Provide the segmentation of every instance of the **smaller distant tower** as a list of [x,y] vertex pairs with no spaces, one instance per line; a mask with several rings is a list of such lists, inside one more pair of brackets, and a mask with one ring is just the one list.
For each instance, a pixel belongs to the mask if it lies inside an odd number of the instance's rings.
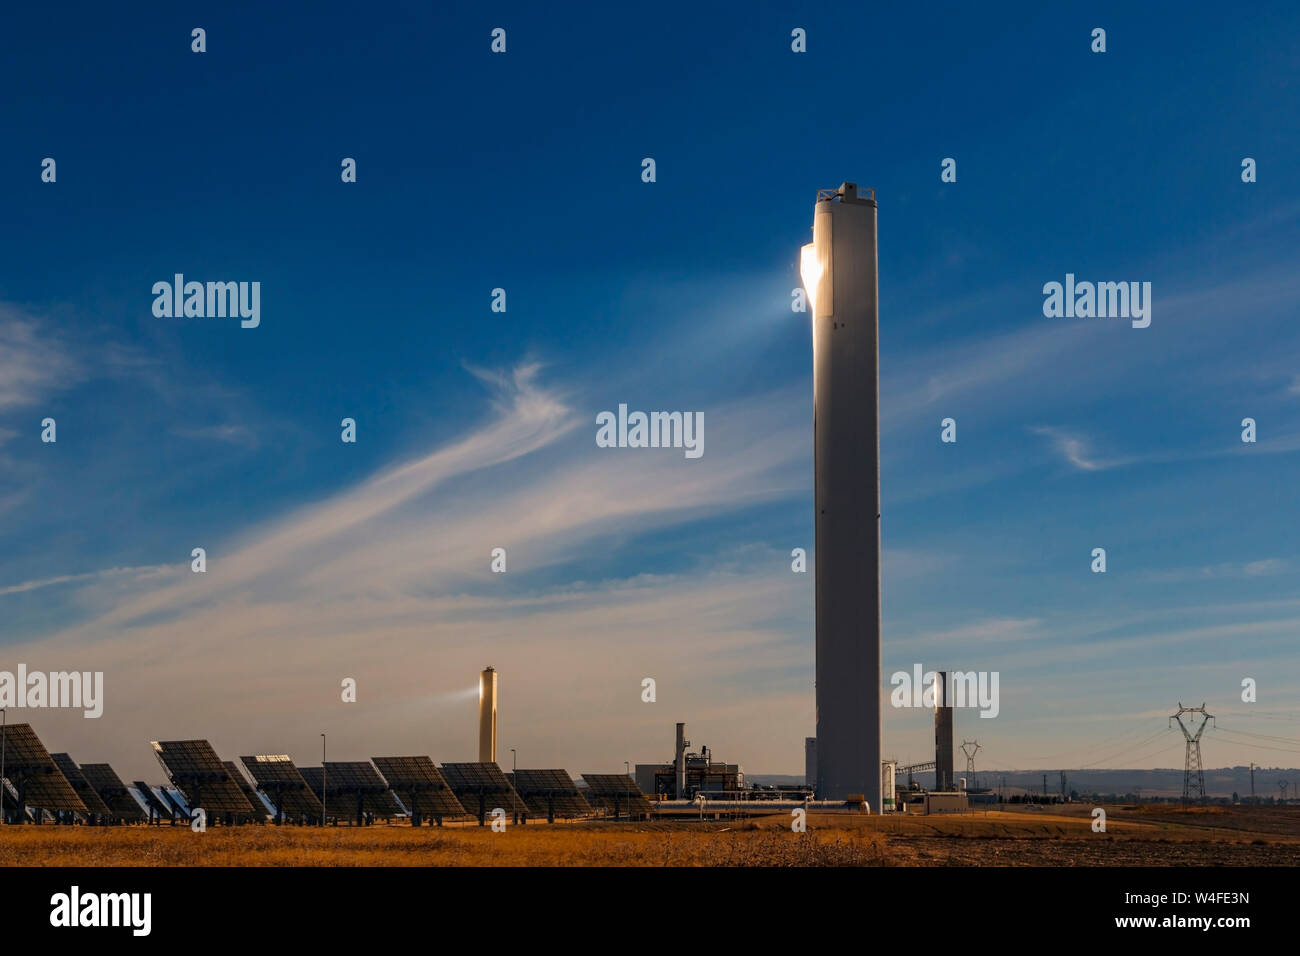
[[935,698],[936,790],[942,792],[951,791],[954,787],[954,716],[952,702],[947,699],[947,672],[937,672],[936,677]]
[[685,722],[677,722],[676,727],[675,754],[674,761],[675,785],[675,799],[686,799],[686,748],[690,746],[690,742],[685,737]]
[[496,761],[497,736],[497,697],[498,693],[497,674],[492,666],[488,666],[480,673],[479,738],[479,762],[487,763]]

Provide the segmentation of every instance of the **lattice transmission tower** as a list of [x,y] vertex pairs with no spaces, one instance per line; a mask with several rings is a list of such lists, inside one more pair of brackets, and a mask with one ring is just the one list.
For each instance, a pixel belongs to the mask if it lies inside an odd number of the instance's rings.
[[[1184,707],[1179,701],[1179,710],[1168,719],[1177,722],[1184,735],[1186,743],[1184,783],[1182,800],[1184,805],[1195,795],[1197,800],[1204,801],[1206,797],[1200,746],[1201,737],[1207,723],[1214,721],[1214,717],[1206,712],[1204,703],[1198,708]],[[1202,718],[1200,725],[1193,734],[1181,719],[1184,714],[1200,714]]]
[[969,786],[976,787],[974,755],[980,748],[978,741],[970,741],[962,740],[961,749],[966,756],[967,760],[967,773],[970,779]]

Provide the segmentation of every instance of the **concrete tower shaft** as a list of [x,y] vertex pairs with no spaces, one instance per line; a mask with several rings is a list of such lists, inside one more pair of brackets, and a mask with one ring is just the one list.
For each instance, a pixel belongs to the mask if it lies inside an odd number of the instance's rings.
[[479,762],[496,762],[497,732],[497,674],[493,668],[489,666],[480,673],[479,740]]
[[953,703],[949,698],[949,685],[947,672],[937,672],[935,676],[935,738],[936,790],[943,792],[954,790],[954,712]]
[[844,183],[838,189],[819,192],[814,212],[813,242],[803,249],[801,268],[813,318],[814,430],[816,559],[816,739],[817,795],[823,799],[841,799],[862,793],[875,813],[881,810],[881,628],[877,205],[871,190],[860,196],[856,184]]

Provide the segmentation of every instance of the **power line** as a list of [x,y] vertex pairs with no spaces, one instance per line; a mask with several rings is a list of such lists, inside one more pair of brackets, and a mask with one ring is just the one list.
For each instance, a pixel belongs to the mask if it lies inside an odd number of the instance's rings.
[[1246,731],[1242,731],[1231,728],[1219,727],[1216,722],[1216,729],[1246,736],[1255,737],[1300,745],[1300,739],[1267,734],[1262,734]]
[[1292,754],[1300,754],[1300,750],[1272,746],[1265,744],[1255,743],[1249,740],[1240,740],[1234,739],[1230,736],[1227,741],[1240,747],[1244,747],[1254,749],[1265,749]]
[[[1104,749],[1114,742],[1133,735],[1145,733],[1148,726],[1143,725],[1112,736],[1085,747],[1081,750],[1070,751],[1039,755],[1026,755],[1021,759],[1041,761],[1049,761],[1059,763],[1071,763],[1078,764],[1079,760],[1064,760],[1059,758],[1066,757],[1083,756],[1100,749]],[[1163,728],[1162,733],[1169,728]]]
[[1158,738],[1166,736],[1169,728],[1165,728],[1138,741],[1112,752],[1089,763],[1080,764],[1078,769],[1098,769],[1098,765],[1120,755],[1126,754],[1144,747]]
[[1300,714],[1283,715],[1284,712],[1260,711],[1253,710],[1242,710],[1224,711],[1225,715],[1237,717],[1249,717],[1253,719],[1262,719],[1282,721],[1300,725]]
[[[1140,760],[1152,754],[1165,752],[1175,745],[1173,741],[1167,737],[1169,730],[1165,729],[1118,751],[1114,751],[1101,760],[1106,760],[1117,756],[1134,754],[1129,759]],[[996,761],[985,759],[986,769],[998,772],[1023,772],[1031,768],[1026,768],[1022,765],[1016,766],[1005,766]],[[1076,764],[1070,766],[1076,770],[1102,770],[1115,768],[1103,768],[1093,764]],[[1135,754],[1132,752],[1140,750],[1148,745],[1153,741],[1162,737],[1166,739],[1154,749]],[[982,752],[986,749],[981,747]]]
[[[1169,753],[1175,751],[1178,747],[1177,742],[1163,743],[1152,750],[1143,753],[1132,758],[1136,761],[1146,759],[1155,755]],[[1097,770],[1102,770],[1108,768],[1090,768]],[[1142,768],[1133,768],[1137,770]]]

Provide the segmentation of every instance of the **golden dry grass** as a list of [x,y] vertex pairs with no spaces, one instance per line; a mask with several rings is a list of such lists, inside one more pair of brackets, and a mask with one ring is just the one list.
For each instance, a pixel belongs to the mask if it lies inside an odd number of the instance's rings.
[[1080,805],[1035,812],[1013,810],[937,816],[811,814],[807,834],[791,833],[786,813],[746,820],[673,821],[512,826],[503,834],[476,827],[438,829],[380,825],[366,828],[214,827],[199,835],[182,826],[111,828],[28,826],[0,829],[0,866],[53,865],[88,866],[666,866],[1091,865],[1300,865],[1300,813],[1249,807],[1186,813],[1168,809],[1107,807],[1107,832],[1092,832],[1091,807]]
[[799,834],[769,830],[740,831],[669,826],[655,828],[559,826],[510,827],[504,834],[486,829],[414,829],[402,826],[330,829],[258,827],[214,828],[197,835],[182,827],[127,828],[47,827],[13,827],[0,834],[0,865],[107,866],[437,866],[725,866],[729,865],[832,866],[883,864],[880,837],[869,832],[833,831]]

